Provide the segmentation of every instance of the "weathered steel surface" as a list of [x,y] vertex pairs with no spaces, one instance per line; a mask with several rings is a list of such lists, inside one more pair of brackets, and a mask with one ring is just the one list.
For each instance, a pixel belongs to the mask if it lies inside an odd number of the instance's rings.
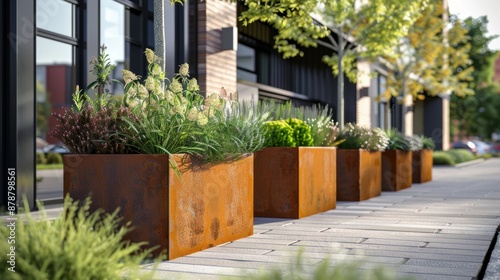
[[262,217],[289,218],[300,218],[336,208],[336,149],[331,147],[269,147],[255,153],[254,209],[255,216]]
[[118,206],[124,222],[131,221],[134,230],[125,238],[135,242],[148,241],[148,247],[158,246],[155,255],[164,250],[168,251],[168,258],[171,259],[253,234],[253,156],[251,155],[241,160],[225,164],[220,164],[204,168],[200,166],[190,166],[190,156],[174,155],[175,160],[181,171],[182,177],[178,177],[169,164],[169,157],[165,155],[69,155],[64,157],[64,193],[78,200],[82,200],[92,193],[92,210],[101,208],[108,212],[114,211]]
[[183,161],[181,156],[175,155],[175,159],[183,177],[176,176],[174,170],[170,168],[170,202],[169,237],[170,241],[169,250],[169,258],[171,259],[248,236],[253,235],[253,190],[254,176],[253,172],[254,158],[253,154],[249,154],[245,158],[235,161],[207,166],[195,164],[188,160]]
[[398,191],[407,188],[411,187],[412,183],[412,151],[392,150],[387,150],[382,153],[382,191]]
[[382,171],[381,152],[374,152],[366,150],[356,149],[337,149],[337,201],[360,201],[372,198],[381,195],[381,177]]
[[413,153],[412,161],[413,169],[413,178],[412,183],[422,183],[427,182],[432,180],[432,176],[433,160],[432,158],[433,152],[431,149],[424,149]]

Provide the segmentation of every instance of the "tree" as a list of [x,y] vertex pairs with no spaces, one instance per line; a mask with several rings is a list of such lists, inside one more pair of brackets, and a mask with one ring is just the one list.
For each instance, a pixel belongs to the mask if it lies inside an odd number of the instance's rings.
[[[500,108],[500,98],[498,86],[493,83],[492,79],[494,72],[494,63],[498,56],[498,53],[489,49],[488,44],[498,36],[487,36],[488,31],[487,28],[488,20],[486,16],[475,19],[470,17],[462,21],[462,26],[467,32],[467,41],[459,44],[467,44],[471,46],[468,54],[474,68],[472,75],[472,79],[468,84],[469,89],[475,92],[475,95],[459,96],[451,96],[450,112],[451,118],[458,127],[454,128],[461,132],[461,137],[466,137],[469,135],[475,135],[484,138],[490,138],[492,133],[500,130],[500,114],[497,109]],[[458,18],[452,16],[452,21],[457,22]],[[455,69],[456,73],[463,69]]]
[[[244,4],[249,8],[242,13],[239,19],[245,25],[258,21],[268,23],[279,32],[275,37],[275,48],[282,53],[284,58],[303,56],[302,47],[315,47],[319,44],[332,50],[332,54],[323,57],[323,61],[331,67],[333,74],[337,76],[337,120],[342,128],[344,121],[344,74],[353,82],[356,77],[356,62],[357,58],[372,59],[381,54],[386,54],[402,35],[406,34],[408,28],[413,22],[428,0],[372,0],[368,1],[354,0],[272,0],[265,1],[257,0],[245,0]],[[325,23],[320,25],[319,20]],[[330,30],[336,31],[333,35]],[[313,19],[314,15],[318,20]]]
[[[409,29],[408,35],[401,40],[394,49],[396,56],[385,57],[385,63],[388,68],[387,87],[385,94],[386,100],[393,96],[405,97],[409,94],[418,99],[424,99],[426,94],[433,96],[440,94],[453,93],[462,96],[473,94],[471,90],[467,88],[467,83],[473,70],[468,59],[468,54],[470,47],[467,43],[466,31],[457,20],[447,32],[447,44],[443,36],[443,31],[448,23],[443,21],[443,9],[441,0],[434,0],[423,12],[422,14]],[[453,69],[460,69],[460,71],[453,71]]]

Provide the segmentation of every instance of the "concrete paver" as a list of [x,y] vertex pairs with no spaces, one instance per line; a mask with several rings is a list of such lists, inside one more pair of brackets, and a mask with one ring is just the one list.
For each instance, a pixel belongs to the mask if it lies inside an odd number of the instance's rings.
[[[223,275],[241,276],[251,272],[289,264],[298,250],[303,250],[305,262],[312,265],[326,259],[333,265],[342,265],[342,261],[363,258],[366,264],[383,264],[392,268],[402,276],[411,276],[417,279],[475,279],[479,276],[492,241],[495,238],[500,222],[500,159],[493,159],[462,168],[434,167],[433,181],[425,184],[414,184],[411,188],[395,193],[383,192],[381,196],[363,202],[338,202],[337,209],[301,219],[278,219],[256,218],[253,236],[218,246],[184,257],[161,263],[158,268],[158,279],[171,279],[171,275],[187,277],[178,279],[214,279]],[[500,279],[500,243],[494,253],[484,279]]]

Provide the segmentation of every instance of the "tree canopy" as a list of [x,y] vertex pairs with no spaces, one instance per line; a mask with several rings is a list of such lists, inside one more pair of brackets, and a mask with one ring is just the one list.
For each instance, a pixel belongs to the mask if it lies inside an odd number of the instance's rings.
[[342,128],[344,116],[343,109],[344,83],[344,73],[350,79],[354,81],[356,77],[356,60],[360,58],[371,59],[379,55],[386,54],[392,50],[392,46],[406,33],[423,8],[427,5],[427,0],[373,0],[367,1],[355,0],[243,0],[244,4],[248,9],[242,13],[239,19],[245,25],[258,21],[264,22],[269,24],[278,31],[275,37],[275,48],[286,58],[304,55],[302,48],[315,47],[320,44],[332,50],[332,54],[323,56],[323,61],[331,67],[333,74],[337,76],[337,120]]
[[446,36],[443,31],[449,23],[443,20],[443,11],[442,2],[434,0],[422,13],[421,15],[410,28],[407,36],[400,40],[394,49],[396,55],[384,58],[389,71],[385,98],[388,99],[392,96],[404,96],[408,94],[420,99],[425,98],[425,94],[434,95],[449,93],[454,93],[462,96],[474,93],[467,87],[473,69],[470,65],[468,53],[470,48],[466,34],[467,30],[461,25],[460,21],[455,21],[448,30]]
[[[455,125],[454,130],[458,130],[463,138],[472,135],[488,139],[490,138],[492,133],[500,131],[500,101],[499,86],[493,82],[494,67],[494,63],[498,56],[498,52],[489,49],[488,44],[498,36],[487,36],[488,31],[487,28],[488,20],[486,16],[476,18],[467,18],[461,24],[467,33],[467,41],[460,43],[461,45],[466,44],[470,46],[468,54],[474,68],[472,75],[472,79],[468,84],[468,88],[476,93],[474,95],[458,96],[452,96],[450,106],[450,117]],[[452,22],[459,22],[456,18],[452,16]],[[461,71],[461,69],[455,69],[455,73]]]

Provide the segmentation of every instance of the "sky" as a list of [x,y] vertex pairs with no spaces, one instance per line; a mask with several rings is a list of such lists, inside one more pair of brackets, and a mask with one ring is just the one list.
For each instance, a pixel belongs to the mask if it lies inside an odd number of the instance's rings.
[[[479,17],[485,15],[488,17],[488,35],[500,35],[500,0],[448,0],[449,9],[451,14],[457,14],[460,19],[464,19],[468,17],[478,18]],[[489,47],[492,50],[500,50],[500,37],[490,42]]]

